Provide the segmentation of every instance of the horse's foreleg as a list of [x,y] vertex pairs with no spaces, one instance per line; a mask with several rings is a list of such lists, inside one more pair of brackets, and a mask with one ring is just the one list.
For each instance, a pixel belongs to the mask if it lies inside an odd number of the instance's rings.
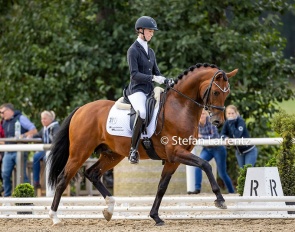
[[226,209],[227,207],[225,203],[225,201],[221,193],[219,185],[217,183],[215,178],[213,174],[211,165],[206,161],[197,156],[196,156],[191,153],[187,154],[188,153],[178,153],[174,160],[183,164],[198,167],[202,169],[206,174],[210,183],[212,190],[215,194],[217,198],[214,203],[215,203],[215,206],[222,209]]
[[58,206],[60,202],[61,197],[63,193],[67,186],[67,182],[64,176],[64,171],[59,175],[58,180],[56,187],[54,198],[52,203],[50,212],[49,213],[50,218],[53,220],[53,225],[57,225],[61,224],[61,220],[57,217],[57,212]]
[[215,194],[217,198],[214,203],[215,203],[215,206],[222,209],[226,209],[227,207],[225,203],[225,201],[221,193],[219,185],[217,183],[215,178],[213,174],[211,165],[206,161],[198,157],[195,157],[201,160],[200,161],[200,167],[206,174],[210,183],[212,190]]
[[84,175],[96,188],[102,195],[104,198],[106,202],[107,208],[103,209],[103,214],[106,220],[109,221],[111,220],[113,214],[115,202],[115,199],[104,185],[101,180],[102,175],[108,170],[112,169],[115,166],[125,157],[123,157],[113,153],[108,152],[108,156],[106,156],[102,154],[101,155],[100,159],[93,165],[85,171]]
[[166,191],[172,176],[178,167],[179,165],[179,163],[173,163],[165,162],[165,164],[162,172],[160,181],[158,187],[157,193],[152,208],[150,212],[150,217],[155,221],[157,226],[159,226],[164,225],[164,221],[159,217],[158,213],[161,202],[164,195]]

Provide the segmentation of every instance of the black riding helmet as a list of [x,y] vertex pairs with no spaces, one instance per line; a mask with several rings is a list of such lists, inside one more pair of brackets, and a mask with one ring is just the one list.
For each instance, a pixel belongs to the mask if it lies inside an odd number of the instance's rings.
[[152,18],[148,16],[143,16],[139,18],[138,18],[135,24],[135,29],[137,33],[138,31],[139,28],[155,30],[157,31],[158,30],[156,21]]

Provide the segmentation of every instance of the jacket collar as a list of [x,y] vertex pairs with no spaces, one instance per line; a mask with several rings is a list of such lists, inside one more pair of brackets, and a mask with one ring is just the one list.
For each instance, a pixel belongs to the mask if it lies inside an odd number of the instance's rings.
[[[136,42],[135,43],[138,48],[144,53],[147,58],[149,58],[149,56],[146,52],[142,45],[136,40]],[[149,49],[149,48],[148,47],[148,49]]]

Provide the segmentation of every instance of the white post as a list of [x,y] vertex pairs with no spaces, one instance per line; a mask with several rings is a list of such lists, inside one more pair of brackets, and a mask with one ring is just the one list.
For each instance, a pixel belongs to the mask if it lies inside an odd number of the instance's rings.
[[23,161],[22,153],[21,151],[17,151],[17,155],[16,168],[16,186],[22,183],[24,179]]
[[[186,174],[187,188],[187,192],[191,192],[195,191],[195,168],[194,166],[190,166],[186,165]],[[197,150],[199,150],[196,145],[191,152],[192,154],[197,155]]]
[[55,193],[54,189],[51,188],[48,183],[49,168],[51,164],[48,162],[48,158],[50,151],[46,151],[46,168],[45,166],[46,170],[46,179],[45,184],[46,182],[46,197],[53,197]]
[[187,192],[191,192],[195,191],[195,168],[194,166],[190,166],[186,165],[186,174],[187,188]]

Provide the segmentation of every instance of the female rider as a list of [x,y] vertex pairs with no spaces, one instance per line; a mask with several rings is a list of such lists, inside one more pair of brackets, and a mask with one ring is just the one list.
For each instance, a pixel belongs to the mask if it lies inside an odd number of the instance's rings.
[[152,39],[154,32],[158,30],[156,22],[154,19],[148,16],[143,16],[138,18],[135,24],[135,30],[138,36],[135,42],[129,47],[127,54],[127,58],[130,74],[130,82],[126,90],[126,94],[137,115],[132,132],[131,147],[129,158],[129,162],[132,164],[137,164],[139,159],[138,148],[138,144],[141,136],[142,126],[146,117],[146,100],[148,95],[152,93],[154,86],[153,82],[163,84],[166,78],[162,76],[157,65],[155,53],[152,49],[148,47],[148,42]]

